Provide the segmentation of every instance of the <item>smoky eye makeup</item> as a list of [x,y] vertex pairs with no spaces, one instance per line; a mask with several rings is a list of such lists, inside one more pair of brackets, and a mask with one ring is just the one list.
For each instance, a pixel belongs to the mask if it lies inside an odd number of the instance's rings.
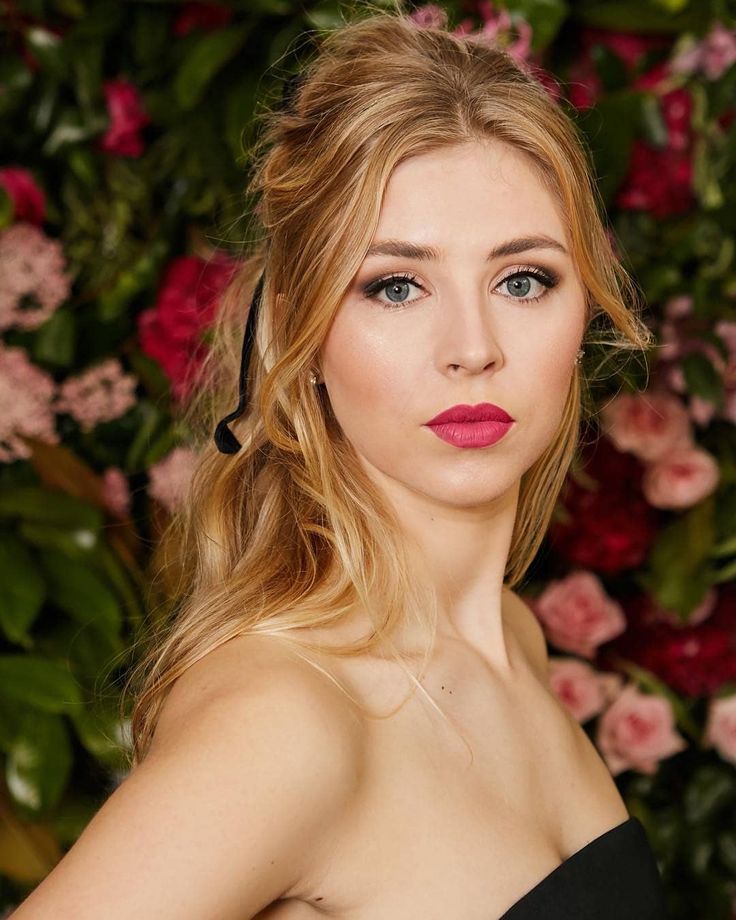
[[[520,281],[524,284],[524,279],[531,278],[543,288],[537,296],[515,296],[511,294],[501,294],[508,299],[524,303],[531,303],[539,301],[560,282],[560,276],[557,271],[537,265],[516,266],[497,282],[494,291],[510,281],[518,285]],[[400,287],[412,286],[424,291],[424,287],[417,279],[417,275],[410,272],[393,272],[381,275],[361,285],[360,289],[365,298],[376,302],[388,309],[395,309],[412,304],[418,299],[403,301],[386,301],[379,298],[380,293],[392,285]]]

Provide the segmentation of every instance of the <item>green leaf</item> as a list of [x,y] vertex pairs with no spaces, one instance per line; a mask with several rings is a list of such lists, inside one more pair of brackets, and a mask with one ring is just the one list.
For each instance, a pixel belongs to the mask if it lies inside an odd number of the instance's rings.
[[36,564],[33,556],[24,543],[11,533],[0,533],[0,582],[2,589],[0,596],[0,625],[6,637],[12,642],[28,647],[28,630],[41,610],[45,595],[43,582],[39,578]]
[[57,550],[45,549],[40,556],[50,595],[56,605],[82,624],[93,623],[101,632],[118,634],[122,625],[122,615],[117,597],[101,577],[84,561],[72,559]]
[[53,128],[47,137],[42,147],[43,153],[48,156],[54,156],[66,146],[86,141],[105,130],[109,121],[108,116],[100,113],[93,113],[85,114],[79,110],[67,109],[61,112]]
[[248,24],[216,31],[202,38],[183,62],[174,79],[174,94],[179,107],[183,109],[191,109],[200,102],[208,85],[215,75],[238,51],[244,44],[252,26]]
[[736,802],[736,774],[724,765],[705,764],[697,768],[686,788],[683,800],[687,821],[693,825],[701,825],[721,811]]
[[5,777],[8,789],[15,803],[31,813],[41,813],[55,806],[61,797],[70,776],[73,759],[68,730],[62,716],[33,712],[26,714],[19,733],[8,752]]
[[126,752],[125,741],[116,706],[110,701],[104,704],[97,703],[94,707],[80,707],[72,717],[72,722],[81,743],[96,759],[115,769],[122,767],[125,763]]
[[606,201],[610,201],[628,173],[631,150],[635,136],[635,132],[640,110],[641,92],[622,90],[603,97],[594,107],[578,113],[577,120],[581,128],[587,136],[587,140],[594,157],[600,193]]
[[722,378],[707,356],[701,352],[690,352],[684,356],[681,363],[688,391],[719,407],[724,405],[724,387]]
[[104,516],[101,510],[65,492],[49,490],[39,486],[19,486],[9,490],[0,491],[0,517],[18,517],[24,520],[70,527],[99,530],[104,522]]
[[510,12],[517,13],[532,26],[532,50],[536,52],[545,48],[554,40],[562,24],[569,14],[569,5],[563,0],[510,0],[505,5]]
[[161,238],[148,245],[131,267],[124,270],[118,277],[113,288],[103,293],[97,300],[97,315],[103,322],[110,322],[125,313],[134,297],[151,285],[157,277],[161,263],[169,253],[170,242],[166,239]]
[[0,655],[0,696],[9,700],[13,700],[41,711],[51,713],[73,712],[81,703],[79,688],[68,668],[46,658],[30,655]]
[[41,26],[32,26],[24,33],[29,52],[36,58],[43,69],[57,77],[62,77],[66,75],[67,66],[62,39],[53,32]]
[[33,344],[33,356],[37,362],[62,368],[69,368],[74,359],[75,337],[75,329],[74,318],[70,310],[59,309],[49,319],[38,328]]
[[50,524],[22,521],[19,527],[19,532],[22,537],[34,545],[43,548],[57,549],[73,558],[88,556],[96,550],[99,544],[99,535],[98,531],[85,528],[66,528]]

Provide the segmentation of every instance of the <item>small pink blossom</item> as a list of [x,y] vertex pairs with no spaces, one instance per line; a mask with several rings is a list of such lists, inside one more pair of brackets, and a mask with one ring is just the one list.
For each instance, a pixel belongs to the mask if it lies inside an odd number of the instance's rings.
[[0,233],[0,331],[15,326],[25,329],[35,329],[47,320],[68,297],[70,288],[70,278],[64,273],[65,261],[61,244],[49,238],[33,224],[21,222],[12,225]]
[[600,717],[597,726],[596,743],[613,777],[628,769],[633,769],[648,775],[654,774],[660,761],[687,748],[686,740],[676,731],[673,709],[669,700],[661,696],[641,693],[635,685],[629,683]]
[[673,449],[666,457],[646,467],[642,480],[642,491],[648,503],[657,508],[668,509],[680,509],[690,507],[709,495],[716,489],[720,480],[720,470],[717,462],[711,454],[696,445],[687,445]]
[[683,45],[670,63],[670,68],[674,73],[689,74],[699,70],[711,81],[719,80],[736,60],[736,30],[729,30],[720,22],[716,22],[704,39],[698,42],[691,37]]
[[601,408],[603,429],[618,450],[632,453],[645,462],[656,460],[680,446],[690,444],[692,440],[690,419],[687,410],[679,398],[667,392],[649,392],[640,394],[621,393]]
[[598,646],[623,632],[626,627],[625,615],[620,605],[606,594],[600,579],[589,571],[574,571],[561,580],[551,581],[533,604],[535,610],[551,643],[563,650],[575,653],[587,658],[592,658]]
[[128,480],[124,473],[118,467],[110,466],[104,472],[102,478],[102,496],[104,504],[113,516],[123,518],[130,512],[131,496]]
[[447,22],[447,12],[435,3],[426,3],[409,14],[409,20],[421,28],[440,28]]
[[512,17],[504,7],[496,11],[491,0],[478,0],[478,10],[483,20],[483,24],[480,30],[468,33],[465,28],[456,30],[456,34],[461,34],[471,37],[475,40],[502,48],[522,66],[528,66],[531,49],[533,31],[529,22],[517,15]]
[[716,414],[716,406],[711,402],[701,397],[696,394],[692,394],[688,400],[687,408],[691,419],[699,426],[704,427],[708,425]]
[[25,222],[39,226],[44,222],[46,206],[44,193],[29,170],[19,167],[7,167],[0,170],[0,184],[5,190],[13,204],[13,217],[16,222]]
[[736,692],[726,696],[713,698],[709,701],[703,740],[705,745],[709,747],[714,747],[722,758],[736,765]]
[[7,347],[0,341],[0,462],[11,462],[17,459],[28,459],[32,452],[22,436],[33,438],[49,444],[59,444],[59,436],[55,429],[55,416],[51,405],[56,386],[51,376],[31,363],[25,350],[19,347]]
[[189,487],[198,455],[192,448],[184,446],[178,446],[162,459],[150,467],[148,491],[149,495],[161,504],[171,513],[175,512],[185,498]]
[[125,374],[120,361],[115,358],[109,358],[78,375],[68,378],[61,384],[55,411],[69,413],[80,425],[84,431],[88,431],[101,422],[111,421],[120,417],[136,403],[135,388],[138,380],[134,375]]
[[571,657],[551,656],[549,662],[550,684],[555,694],[565,706],[572,716],[581,724],[600,713],[611,700],[617,696],[622,684],[622,678],[619,674],[597,672],[586,662]]
[[664,307],[664,312],[668,319],[678,319],[683,318],[692,314],[693,306],[693,299],[691,295],[680,295],[669,298]]

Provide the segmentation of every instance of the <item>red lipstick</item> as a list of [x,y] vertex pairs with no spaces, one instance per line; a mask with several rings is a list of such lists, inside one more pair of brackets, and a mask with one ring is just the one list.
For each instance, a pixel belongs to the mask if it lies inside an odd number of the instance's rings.
[[425,424],[441,439],[458,447],[467,448],[476,448],[488,446],[500,440],[507,432],[515,420],[500,407],[490,403],[481,403],[476,405],[458,404],[440,413]]

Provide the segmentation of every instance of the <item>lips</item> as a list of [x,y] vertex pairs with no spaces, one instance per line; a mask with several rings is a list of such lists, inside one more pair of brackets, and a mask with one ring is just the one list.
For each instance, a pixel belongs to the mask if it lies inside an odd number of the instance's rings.
[[515,420],[500,407],[490,403],[481,403],[474,406],[463,404],[456,405],[440,413],[425,424],[431,426],[449,423],[465,423],[491,421],[510,423]]

